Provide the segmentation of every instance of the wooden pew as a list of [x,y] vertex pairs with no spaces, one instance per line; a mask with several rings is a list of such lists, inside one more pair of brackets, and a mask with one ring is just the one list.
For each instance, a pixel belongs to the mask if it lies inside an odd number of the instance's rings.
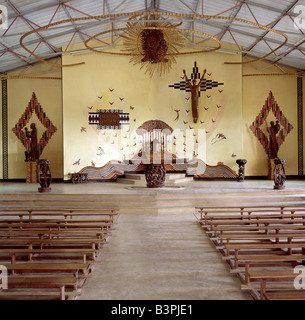
[[290,231],[297,232],[304,232],[305,230],[305,226],[298,224],[272,224],[267,226],[265,225],[254,226],[252,225],[238,225],[220,226],[216,226],[212,228],[214,229],[210,231],[206,231],[207,234],[212,236],[216,236],[219,234],[230,233],[235,232],[246,233],[246,234],[252,231],[258,231],[267,233],[274,232],[283,232],[287,231],[292,232]]
[[113,230],[112,225],[113,224],[101,222],[79,223],[80,222],[69,223],[61,222],[53,223],[47,222],[49,223],[39,223],[35,222],[27,223],[20,222],[2,223],[0,221],[0,230],[5,230],[10,229],[8,230],[19,229],[64,229],[87,229],[91,228],[95,229],[97,228],[109,230]]
[[[242,288],[251,292],[256,298],[263,299],[305,299],[304,291],[298,291],[293,288],[293,281],[297,275],[293,271],[293,267],[305,263],[305,205],[285,206],[272,204],[267,206],[231,206],[212,208],[196,207],[200,214],[199,223],[223,255],[223,259],[228,262],[231,269],[231,273],[237,275],[243,284]],[[269,283],[276,283],[276,285],[269,285]],[[265,288],[268,282],[268,290]]]
[[91,267],[90,263],[85,263],[87,264],[81,263],[43,263],[29,262],[25,263],[7,263],[1,264],[7,268],[8,272],[13,275],[17,273],[69,273],[73,273],[76,278],[78,278],[79,271],[80,272],[85,275],[88,275],[91,271]]
[[0,250],[3,246],[6,247],[9,245],[14,245],[14,246],[18,245],[26,247],[31,250],[35,245],[42,247],[46,245],[52,245],[53,247],[58,246],[65,246],[66,248],[70,246],[77,247],[82,247],[86,246],[95,249],[100,249],[102,244],[105,243],[105,239],[91,238],[71,238],[55,239],[51,239],[43,238],[45,239],[33,238],[11,238],[7,239],[0,239]]
[[64,276],[32,277],[34,276],[29,277],[21,276],[23,277],[17,276],[8,276],[8,289],[4,293],[12,292],[11,289],[50,289],[54,288],[59,289],[59,300],[66,300],[66,288],[73,288],[74,291],[81,287],[79,279],[72,276]]
[[285,206],[274,205],[264,206],[246,206],[242,205],[240,206],[212,207],[195,207],[195,210],[198,210],[200,216],[199,221],[202,225],[206,225],[208,220],[225,219],[251,219],[256,217],[260,215],[268,217],[272,216],[276,217],[281,217],[285,214],[288,215],[292,214],[296,215],[300,215],[305,214],[305,205],[299,206],[301,205],[289,206],[285,207]]
[[197,210],[200,215],[200,218],[203,219],[205,215],[209,214],[228,213],[237,213],[242,215],[249,212],[263,212],[261,211],[278,212],[290,211],[299,210],[305,210],[305,203],[278,204],[274,203],[268,204],[253,204],[228,205],[216,206],[195,206],[195,210]]
[[[293,300],[298,299],[305,299],[305,290],[293,290],[286,294],[284,290],[280,290],[280,286],[275,296],[271,294],[273,293],[268,294],[267,289],[267,282],[290,282],[292,283],[295,279],[297,275],[294,271],[294,268],[284,268],[280,270],[276,269],[253,270],[249,272],[249,281],[252,282],[256,281],[260,282],[260,289],[259,296],[261,300],[270,299],[272,296],[278,299],[286,300],[288,297]],[[252,289],[248,286],[250,291]]]
[[263,225],[268,226],[266,225],[287,224],[293,224],[304,225],[305,227],[305,215],[304,217],[297,218],[299,217],[294,217],[288,218],[288,217],[281,219],[282,218],[276,219],[277,218],[261,219],[250,219],[252,220],[244,219],[237,219],[231,220],[227,219],[221,220],[213,220],[207,221],[207,223],[204,227],[209,231],[213,231],[214,227],[225,226],[258,226]]
[[280,240],[285,240],[287,244],[288,243],[293,243],[293,240],[299,239],[300,240],[305,241],[305,233],[280,233],[282,232],[274,233],[270,234],[270,233],[266,234],[258,233],[251,232],[253,233],[243,234],[234,233],[226,234],[221,234],[215,237],[209,238],[213,241],[217,243],[217,245],[222,245],[234,242],[243,243],[249,242],[249,240],[262,240],[260,241],[267,240],[274,241],[278,244]]
[[228,256],[232,253],[230,252],[233,251],[235,256],[238,255],[238,254],[240,250],[259,249],[280,249],[284,250],[287,249],[287,254],[291,254],[290,250],[294,248],[303,249],[305,248],[305,243],[276,243],[266,242],[264,243],[258,242],[256,243],[236,243],[232,244],[230,243],[220,247],[219,249],[225,249],[227,253],[226,256]]
[[[28,300],[35,300],[39,299],[40,300],[58,300],[63,298],[61,297],[60,292],[40,291],[35,291],[27,289],[28,290],[20,291],[14,291],[8,290],[0,291],[0,300],[13,300],[17,299]],[[66,289],[65,292],[61,292],[62,296],[64,293],[65,299],[62,300],[66,300],[71,298],[75,298],[81,295],[81,292],[75,291],[69,292],[68,293]]]
[[9,256],[12,264],[15,264],[17,259],[16,260],[17,255],[27,255],[29,261],[32,261],[33,255],[41,256],[42,255],[55,255],[56,259],[56,255],[63,254],[69,255],[74,254],[81,257],[83,265],[87,263],[87,255],[91,255],[91,259],[94,261],[96,260],[96,256],[97,250],[91,248],[79,249],[57,248],[51,248],[47,247],[40,249],[25,249],[15,248],[13,247],[9,249],[0,249],[0,257],[7,256]]
[[72,220],[73,217],[86,216],[106,216],[111,217],[113,222],[115,216],[118,216],[119,212],[119,209],[114,209],[112,208],[108,209],[86,208],[56,208],[52,207],[52,208],[48,207],[42,208],[29,208],[12,207],[8,208],[0,208],[0,217],[15,216],[22,218],[27,215],[30,218],[37,216],[63,216],[66,220],[69,216]]
[[[50,299],[58,297],[62,299],[79,295],[75,288],[76,284],[81,277],[78,273],[82,273],[86,278],[90,274],[95,263],[99,263],[96,259],[96,255],[100,250],[102,245],[105,244],[113,229],[114,217],[119,215],[117,209],[94,210],[80,209],[55,209],[11,208],[7,210],[0,209],[0,258],[11,263],[0,263],[8,269],[11,284],[7,292],[0,292],[0,299],[15,298],[33,298],[38,297]],[[71,262],[70,259],[81,259],[81,262]],[[63,277],[57,277],[58,273],[67,274]],[[73,288],[73,292],[67,292],[66,288]],[[89,255],[93,256],[91,260],[86,260]],[[52,289],[56,289],[55,292],[47,292]]]
[[[279,255],[273,254],[275,255],[268,255],[260,256],[256,255],[244,256],[238,256],[234,262],[234,268],[229,272],[234,273],[239,275],[241,279],[243,279],[247,285],[250,281],[250,274],[253,268],[266,267],[278,267],[283,266],[288,267],[286,266],[294,267],[301,264],[305,263],[305,255],[294,254],[290,255]],[[244,277],[240,276],[244,274]]]

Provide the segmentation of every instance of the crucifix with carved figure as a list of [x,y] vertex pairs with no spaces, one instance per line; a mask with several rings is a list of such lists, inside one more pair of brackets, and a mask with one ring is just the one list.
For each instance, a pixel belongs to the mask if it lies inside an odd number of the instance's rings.
[[185,70],[183,70],[184,76],[185,81],[181,81],[172,85],[169,85],[169,87],[173,87],[175,89],[184,90],[187,92],[191,92],[192,114],[194,123],[197,123],[198,119],[198,112],[199,108],[198,107],[200,95],[201,91],[206,91],[225,84],[220,82],[205,79],[206,69],[204,71],[203,75],[201,76],[198,69],[196,61],[194,64],[193,71],[191,75],[191,79],[188,78]]

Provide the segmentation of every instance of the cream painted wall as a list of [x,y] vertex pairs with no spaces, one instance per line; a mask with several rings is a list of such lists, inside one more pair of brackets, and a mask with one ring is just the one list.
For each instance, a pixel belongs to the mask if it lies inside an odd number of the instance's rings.
[[[22,179],[26,178],[26,174],[25,155],[24,156],[25,149],[22,144],[13,133],[12,129],[24,112],[28,104],[32,97],[32,93],[35,92],[38,100],[47,116],[57,128],[57,132],[52,137],[42,154],[40,159],[50,159],[53,178],[63,178],[63,154],[62,143],[63,139],[62,132],[62,85],[61,80],[15,79],[8,79],[8,120],[9,164],[9,179]],[[29,68],[22,68],[8,74],[9,75],[51,77],[61,77],[61,69],[53,67],[44,63],[39,63]],[[44,132],[44,128],[34,113],[29,123],[35,122],[38,129],[38,140]],[[60,59],[55,60],[59,63]]]
[[[276,101],[285,116],[294,127],[294,128],[286,138],[285,142],[280,148],[278,155],[281,158],[286,158],[287,163],[285,167],[287,175],[298,175],[297,128],[297,78],[294,76],[254,76],[252,77],[243,77],[243,132],[244,156],[248,161],[246,168],[246,175],[255,176],[266,176],[268,173],[267,156],[262,146],[249,128],[252,123],[261,110],[269,94],[269,91],[272,91]],[[280,69],[266,62],[257,62],[253,64],[245,64],[243,67],[243,74],[282,73],[282,71],[289,73],[295,73],[295,70],[284,68]],[[268,123],[273,120],[269,114]]]
[[[164,121],[174,129],[187,130],[189,126],[194,127],[195,134],[201,129],[207,129],[207,163],[214,166],[220,161],[237,171],[236,158],[232,157],[233,152],[239,157],[243,157],[242,142],[242,66],[224,65],[225,61],[241,62],[241,55],[234,54],[213,53],[178,57],[170,72],[161,76],[156,74],[151,78],[143,69],[130,63],[128,57],[90,53],[72,56],[68,54],[63,55],[63,65],[85,61],[85,65],[63,69],[63,97],[64,113],[63,117],[64,139],[64,177],[68,180],[68,175],[94,163],[95,167],[101,167],[109,161],[122,159],[116,150],[128,151],[127,144],[129,145],[130,153],[139,151],[139,143],[125,132],[126,128],[122,129],[122,140],[120,131],[97,130],[95,126],[88,126],[88,120],[89,106],[94,112],[98,109],[120,109],[130,113],[130,131],[132,132],[146,121],[155,119]],[[205,67],[210,75],[206,75],[207,79],[224,83],[224,86],[203,92],[199,101],[199,120],[197,124],[193,124],[191,112],[185,112],[191,108],[190,93],[171,88],[168,86],[181,81],[185,68],[189,78],[196,60],[201,75]],[[176,114],[175,109],[180,110],[180,119],[175,122]],[[219,133],[225,135],[226,139],[216,139]],[[192,159],[192,153],[187,149],[187,157]],[[101,147],[106,154],[98,156]],[[86,127],[85,131],[81,132],[81,127]],[[80,165],[75,164],[80,158]],[[221,94],[217,89],[224,90]],[[100,100],[97,96],[104,96]],[[124,140],[126,133],[128,137]]]
[[[241,55],[214,53],[178,57],[170,72],[160,76],[155,74],[152,78],[137,66],[132,65],[126,57],[90,53],[74,56],[67,54],[63,56],[63,64],[85,61],[84,65],[62,69],[63,81],[48,80],[8,79],[9,119],[9,179],[25,179],[24,148],[11,130],[27,106],[33,92],[35,92],[42,107],[58,130],[45,149],[42,157],[51,159],[54,178],[69,178],[69,173],[76,172],[85,167],[93,164],[97,167],[101,167],[111,160],[121,160],[124,154],[127,159],[139,150],[141,143],[135,140],[131,133],[146,121],[154,119],[163,120],[174,129],[180,129],[184,132],[192,126],[196,135],[200,129],[207,129],[206,160],[207,164],[212,165],[222,162],[237,171],[236,158],[247,158],[246,176],[267,176],[267,155],[249,127],[262,108],[271,89],[284,114],[293,125],[293,129],[280,149],[279,156],[287,159],[287,175],[297,175],[297,80],[294,76],[278,77],[242,77],[243,74],[273,72],[280,73],[279,69],[266,62],[259,62],[242,66],[223,64],[228,61],[241,62]],[[184,68],[190,77],[195,60],[201,74],[205,67],[210,75],[205,77],[214,81],[223,82],[224,86],[201,93],[199,101],[199,122],[193,125],[191,112],[185,112],[191,109],[190,93],[171,88],[168,86],[181,81]],[[98,109],[120,109],[130,113],[130,132],[126,132],[128,127],[123,126],[123,130],[97,130],[95,126],[88,126],[88,113]],[[61,76],[61,70],[42,63],[28,69],[19,69],[9,75]],[[178,155],[192,158],[192,147],[186,153]],[[181,111],[179,120],[175,121],[176,115],[175,108]],[[223,134],[226,139],[217,138],[217,134]],[[2,156],[0,166],[2,179]],[[283,68],[288,72],[295,71]],[[75,164],[80,158],[80,164]]]

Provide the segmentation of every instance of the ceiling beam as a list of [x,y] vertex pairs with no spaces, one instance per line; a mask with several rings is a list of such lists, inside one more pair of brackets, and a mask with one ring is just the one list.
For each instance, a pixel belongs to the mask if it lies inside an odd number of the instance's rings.
[[[59,4],[62,5],[62,6],[64,10],[66,15],[67,15],[68,19],[72,19],[72,17],[68,9],[62,2],[62,0],[59,0]],[[71,22],[71,23],[74,29],[74,30],[79,36],[84,43],[85,40],[83,36],[79,31],[74,21]]]
[[[219,33],[221,33],[221,31],[220,26],[218,21],[214,21],[211,19],[207,20],[209,21],[204,21],[201,19],[195,18],[191,18],[196,22],[201,23],[208,26],[214,27],[219,29]],[[236,27],[232,26],[230,28],[231,32],[232,32],[246,36],[248,36],[253,38],[257,38],[257,33],[256,35],[255,30],[253,33],[235,28]],[[274,39],[270,37],[267,38],[265,37],[266,40],[274,44],[280,45],[282,42],[282,41]],[[287,43],[286,44],[285,46],[289,47],[293,47],[295,45]]]
[[[267,26],[272,29],[279,23],[277,22],[281,21],[287,14],[298,2],[298,0],[295,0],[293,4],[289,5],[285,11],[281,13],[281,16],[272,23]],[[260,41],[265,40],[265,38],[269,32],[270,31],[265,31],[254,43],[247,48],[248,49],[246,50],[250,52]]]
[[[16,12],[29,27],[33,30],[35,30],[35,29],[30,22],[26,19],[24,17],[16,7],[12,4],[10,0],[6,0],[11,8]],[[45,40],[40,34],[39,32],[35,32],[38,37],[39,37],[40,41],[45,43],[49,49],[53,52],[57,52],[57,50],[56,50],[47,42]]]
[[[251,6],[254,7],[260,8],[262,9],[271,11],[272,13],[276,13],[283,14],[284,12],[283,10],[279,9],[275,6],[270,6],[262,3],[258,3],[250,0],[247,0],[246,3]],[[289,15],[295,17],[299,14],[295,14],[294,12],[289,13]],[[238,0],[236,1],[243,2],[244,2],[244,0]],[[295,5],[294,3],[293,7]],[[297,0],[296,2],[298,2]]]
[[[73,35],[74,31],[74,30],[71,25],[71,29],[61,32],[56,32],[44,37],[45,41],[50,41],[57,38],[57,37],[64,36],[68,34],[69,34]],[[221,30],[218,21],[214,21],[210,19],[208,20],[210,21],[202,21],[202,19],[192,18],[187,20],[192,23],[192,21],[207,25],[207,26],[211,26],[219,29],[219,33]],[[230,28],[231,32],[232,32],[246,36],[257,38],[255,32],[253,33],[247,31],[241,30],[231,26]],[[80,31],[86,31],[86,29],[93,27],[100,24],[100,21],[95,21],[87,24],[84,24],[77,29]],[[265,40],[271,43],[278,45],[280,45],[282,42],[279,40],[274,39],[270,37],[265,36]],[[36,44],[40,41],[35,39],[23,43],[27,46],[31,45]],[[21,47],[19,43],[17,44],[9,47],[13,50],[19,49]],[[286,43],[285,47],[289,48],[293,48],[295,44]],[[0,54],[4,52],[5,50],[0,50]],[[124,17],[121,18],[124,19]],[[119,19],[118,17],[117,20]]]
[[[58,4],[56,3],[48,3],[44,5],[39,5],[40,1],[39,3],[35,4],[35,12],[52,8],[53,9],[54,7],[54,10],[57,5],[58,7]],[[29,10],[24,10],[23,13],[24,16],[33,13],[33,9],[27,9]],[[21,15],[15,12],[15,14],[11,14],[10,13],[9,18],[12,19],[16,18],[20,16]],[[63,4],[71,2],[71,0],[62,0],[62,2]],[[43,1],[42,1],[40,2],[45,2]]]
[[[245,0],[239,5],[239,6],[234,9],[233,8],[233,13],[229,16],[232,18],[236,18],[242,7],[245,3]],[[233,22],[233,20],[229,21],[227,25],[222,31],[222,35],[218,38],[219,40],[220,41],[221,41],[227,31],[229,31],[229,29]]]

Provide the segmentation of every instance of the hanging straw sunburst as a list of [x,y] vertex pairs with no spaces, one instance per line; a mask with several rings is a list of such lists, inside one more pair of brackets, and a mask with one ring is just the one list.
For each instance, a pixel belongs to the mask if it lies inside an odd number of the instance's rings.
[[173,63],[176,63],[175,55],[179,54],[178,47],[181,47],[185,39],[176,28],[182,23],[173,23],[168,21],[162,17],[153,15],[147,15],[139,17],[132,17],[128,23],[128,29],[125,35],[121,36],[125,39],[124,43],[125,49],[123,51],[127,52],[131,57],[130,62],[134,64],[142,64],[141,69],[146,66],[146,73],[148,72],[151,76],[156,72],[161,74],[170,70]]

